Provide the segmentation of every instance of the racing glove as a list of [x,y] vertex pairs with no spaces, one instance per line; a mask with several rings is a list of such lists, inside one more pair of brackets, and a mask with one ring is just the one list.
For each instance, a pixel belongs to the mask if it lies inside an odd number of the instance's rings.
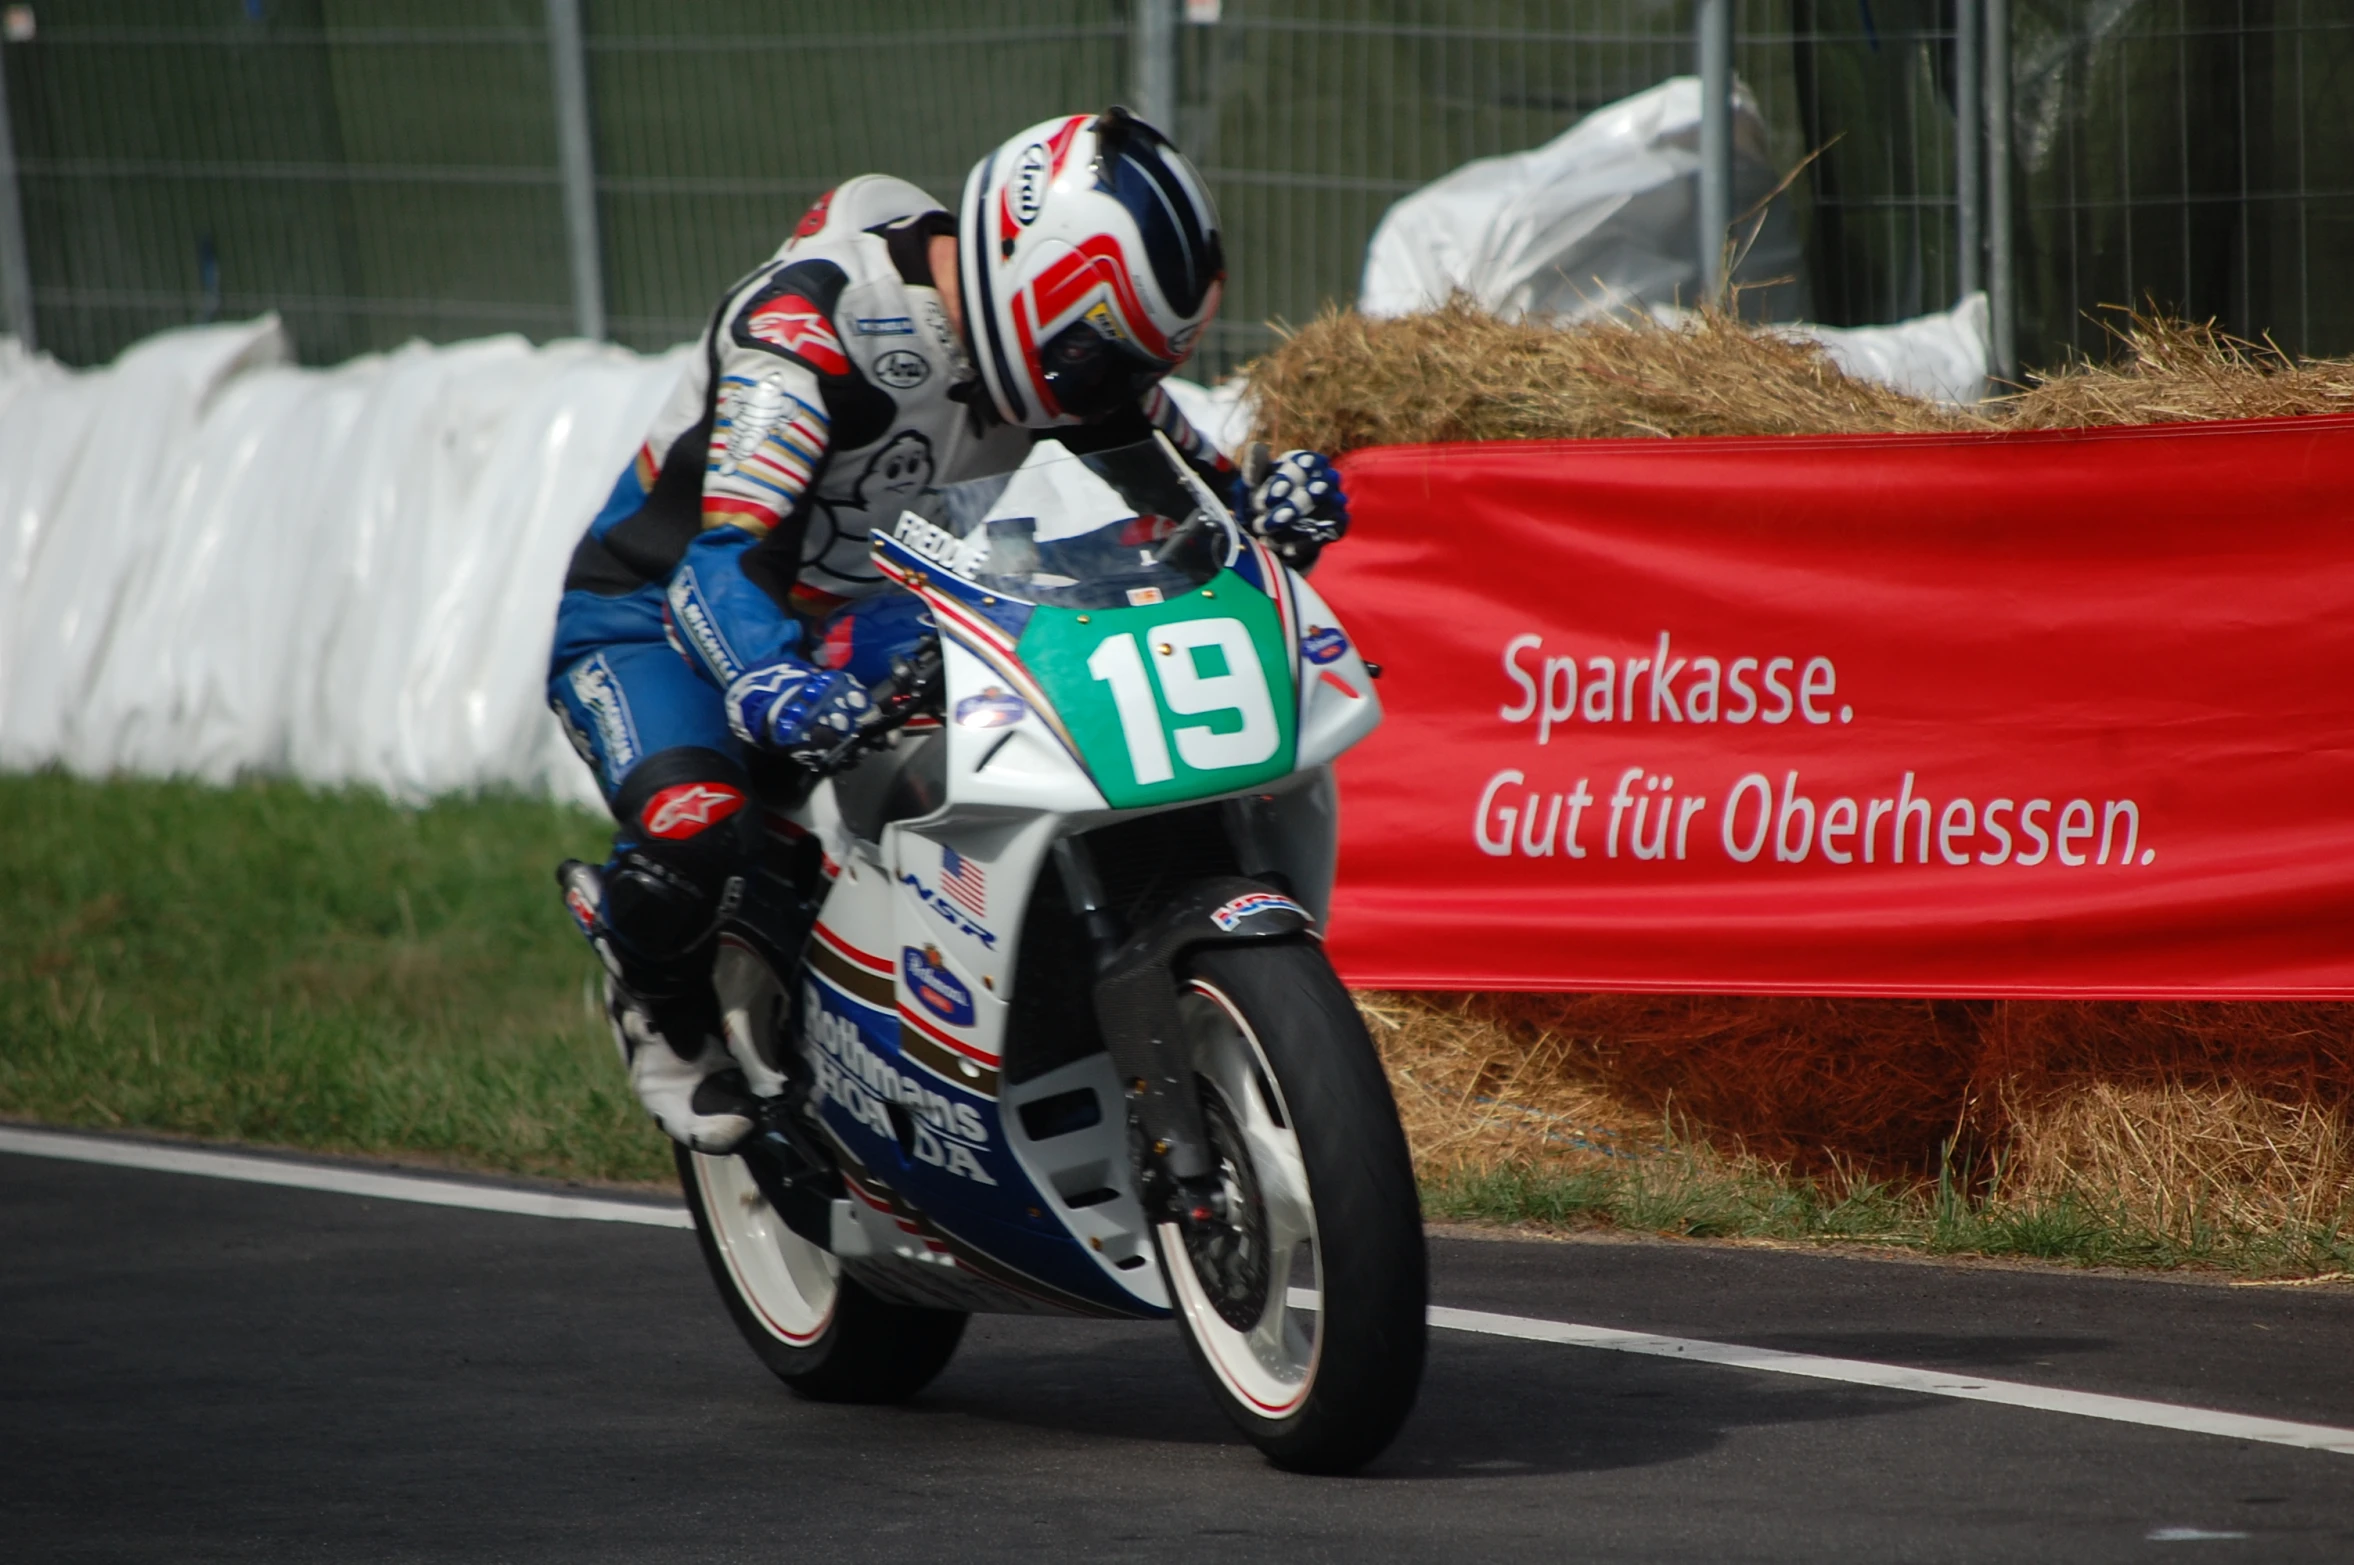
[[825,756],[855,731],[873,707],[864,687],[853,676],[780,659],[755,667],[729,683],[724,697],[730,727],[745,743],[777,753],[799,764],[809,764]]
[[1304,568],[1322,548],[1345,535],[1349,523],[1347,498],[1337,471],[1323,455],[1309,450],[1291,450],[1263,466],[1251,463],[1238,483],[1239,517],[1250,530],[1268,541],[1287,562]]

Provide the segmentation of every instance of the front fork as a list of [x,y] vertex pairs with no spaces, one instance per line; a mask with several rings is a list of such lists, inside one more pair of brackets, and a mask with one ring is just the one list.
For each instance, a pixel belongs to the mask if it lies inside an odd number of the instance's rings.
[[1305,910],[1266,882],[1228,876],[1204,879],[1180,892],[1123,941],[1083,840],[1064,837],[1052,850],[1068,899],[1088,933],[1098,967],[1093,997],[1099,1025],[1142,1137],[1139,1194],[1149,1212],[1197,1227],[1227,1221],[1224,1179],[1209,1135],[1196,1076],[1185,1054],[1175,964],[1186,952],[1200,946],[1297,937],[1309,926]]
[[1140,1132],[1138,1167],[1141,1199],[1149,1212],[1194,1216],[1193,1207],[1211,1204],[1216,1175],[1197,1086],[1183,1056],[1172,989],[1165,1007],[1145,1005],[1146,1015],[1127,1015],[1128,996],[1146,1002],[1153,975],[1140,974],[1144,981],[1118,985],[1118,1018],[1104,1016],[1107,980],[1113,982],[1122,947],[1118,921],[1108,907],[1086,843],[1067,836],[1054,843],[1053,856],[1069,902],[1087,934],[1098,975],[1096,1003],[1107,1046],[1120,1075],[1131,1117]]

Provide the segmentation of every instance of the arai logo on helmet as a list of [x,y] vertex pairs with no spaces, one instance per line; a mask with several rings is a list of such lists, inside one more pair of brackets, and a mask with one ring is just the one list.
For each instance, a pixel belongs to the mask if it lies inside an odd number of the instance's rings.
[[1025,227],[1035,222],[1041,211],[1046,189],[1050,154],[1044,142],[1033,142],[1023,148],[1017,159],[1016,169],[1009,185],[1010,206],[1017,221]]
[[1302,640],[1301,646],[1303,655],[1311,662],[1320,665],[1327,665],[1336,661],[1349,650],[1349,643],[1344,633],[1337,627],[1325,626],[1310,626]]
[[972,1025],[975,1019],[974,1003],[970,990],[946,969],[942,955],[934,945],[921,949],[903,947],[903,967],[911,993],[927,1013],[950,1025],[962,1027]]
[[1232,932],[1245,920],[1257,914],[1278,910],[1289,911],[1310,922],[1314,921],[1303,906],[1288,898],[1271,892],[1250,892],[1234,898],[1210,914],[1212,921],[1223,931]]
[[993,684],[976,694],[962,698],[954,707],[954,720],[959,726],[980,729],[993,729],[1011,726],[1028,715],[1027,703],[1020,697]]

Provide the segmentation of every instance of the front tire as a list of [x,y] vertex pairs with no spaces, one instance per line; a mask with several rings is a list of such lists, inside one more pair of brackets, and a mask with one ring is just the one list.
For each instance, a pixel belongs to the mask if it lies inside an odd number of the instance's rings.
[[1419,1388],[1427,1335],[1427,1263],[1412,1164],[1385,1077],[1356,1009],[1319,949],[1300,943],[1214,947],[1192,957],[1178,1009],[1233,1220],[1221,1229],[1189,1236],[1174,1222],[1158,1225],[1160,1261],[1189,1351],[1230,1418],[1279,1467],[1315,1474],[1352,1472],[1386,1447],[1410,1411]]
[[754,1352],[794,1393],[817,1400],[860,1403],[896,1402],[914,1396],[944,1368],[961,1340],[966,1314],[887,1303],[842,1274],[834,1255],[791,1231],[765,1199],[740,1156],[711,1156],[675,1148],[680,1179],[708,1267],[732,1319]]

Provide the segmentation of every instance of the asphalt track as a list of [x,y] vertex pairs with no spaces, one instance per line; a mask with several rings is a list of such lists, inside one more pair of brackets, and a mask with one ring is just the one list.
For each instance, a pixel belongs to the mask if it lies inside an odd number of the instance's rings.
[[[1635,1354],[1438,1330],[1419,1410],[1387,1457],[1353,1481],[1274,1473],[1222,1423],[1167,1326],[982,1318],[933,1390],[905,1409],[839,1408],[800,1403],[765,1376],[732,1332],[686,1232],[249,1184],[0,1153],[0,1551],[9,1560],[1491,1559],[1876,1560],[2354,1559],[2354,1455]],[[1444,1236],[1434,1241],[1435,1304],[2338,1426],[2354,1425],[2354,1293],[1941,1267],[1698,1245],[1509,1242]]]

